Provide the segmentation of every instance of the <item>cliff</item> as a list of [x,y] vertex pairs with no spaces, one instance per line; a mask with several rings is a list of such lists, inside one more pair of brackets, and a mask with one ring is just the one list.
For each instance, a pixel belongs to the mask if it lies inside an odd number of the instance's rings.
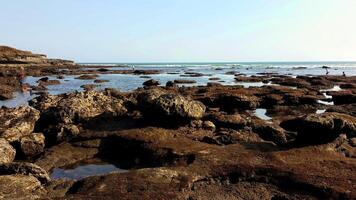
[[40,54],[35,54],[29,51],[25,51],[6,46],[0,46],[0,65],[15,65],[22,64],[33,65],[74,65],[73,61],[57,59],[48,59],[46,55]]

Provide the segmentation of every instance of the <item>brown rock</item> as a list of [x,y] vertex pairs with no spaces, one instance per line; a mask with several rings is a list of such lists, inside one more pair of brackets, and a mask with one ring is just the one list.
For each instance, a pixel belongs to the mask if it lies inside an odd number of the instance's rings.
[[39,118],[39,111],[31,107],[27,106],[22,106],[24,107],[12,108],[1,108],[0,111],[0,137],[4,138],[9,141],[12,142],[17,141],[22,137],[31,134],[34,128],[35,124],[35,123]]
[[45,143],[45,138],[43,134],[41,133],[34,133],[32,134],[21,138],[20,143],[20,147],[23,155],[27,157],[33,157],[40,154],[44,151]]
[[11,163],[15,158],[16,151],[15,150],[5,139],[1,138],[0,139],[0,164],[2,164]]

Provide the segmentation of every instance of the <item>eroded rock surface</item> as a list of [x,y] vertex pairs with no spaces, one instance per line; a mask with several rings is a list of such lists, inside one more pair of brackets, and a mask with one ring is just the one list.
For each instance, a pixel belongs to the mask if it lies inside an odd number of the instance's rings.
[[29,135],[33,132],[35,124],[35,122],[39,119],[40,115],[40,112],[32,107],[24,106],[25,107],[11,108],[0,108],[0,138],[4,138],[10,142],[18,141],[20,138]]
[[16,152],[14,148],[10,145],[8,141],[2,138],[0,138],[0,164],[8,163],[12,162],[15,158]]

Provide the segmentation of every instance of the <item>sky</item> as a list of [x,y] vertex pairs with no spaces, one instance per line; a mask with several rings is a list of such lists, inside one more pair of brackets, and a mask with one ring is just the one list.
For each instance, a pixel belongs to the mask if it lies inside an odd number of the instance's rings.
[[356,61],[356,0],[99,0],[0,0],[0,45],[6,45],[25,50],[46,54],[50,57],[69,59],[79,62],[226,62],[301,61]]

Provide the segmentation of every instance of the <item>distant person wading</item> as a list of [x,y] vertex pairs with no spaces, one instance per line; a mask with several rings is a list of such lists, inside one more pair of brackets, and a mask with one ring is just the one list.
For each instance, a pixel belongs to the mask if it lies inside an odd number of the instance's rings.
[[20,71],[18,72],[17,76],[21,89],[22,92],[27,92],[28,90],[27,84],[26,86],[24,83],[24,81],[26,77],[24,67],[20,67]]

